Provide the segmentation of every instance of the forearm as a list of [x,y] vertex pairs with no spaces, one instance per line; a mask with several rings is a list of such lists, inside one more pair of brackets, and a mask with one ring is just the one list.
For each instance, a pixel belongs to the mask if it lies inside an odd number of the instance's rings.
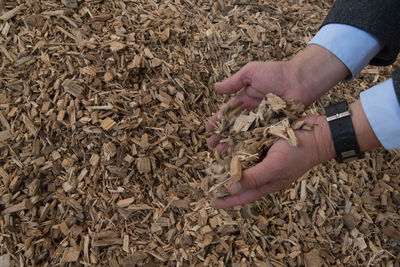
[[296,85],[287,85],[292,88],[299,88],[296,90],[287,90],[285,97],[288,99],[295,99],[300,101],[306,105],[309,105],[339,82],[343,80],[350,75],[350,72],[346,66],[336,56],[326,49],[317,45],[309,45],[288,62],[289,68],[294,76],[296,77],[297,83]]

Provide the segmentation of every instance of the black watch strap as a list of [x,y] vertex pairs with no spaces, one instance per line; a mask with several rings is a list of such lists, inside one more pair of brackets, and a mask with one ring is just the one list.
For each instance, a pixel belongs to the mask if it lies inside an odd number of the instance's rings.
[[354,130],[351,118],[351,114],[346,101],[343,101],[338,103],[331,105],[325,108],[326,113],[327,121],[329,125],[335,149],[336,153],[336,158],[338,162],[341,162],[363,157],[363,155],[360,151],[356,136]]

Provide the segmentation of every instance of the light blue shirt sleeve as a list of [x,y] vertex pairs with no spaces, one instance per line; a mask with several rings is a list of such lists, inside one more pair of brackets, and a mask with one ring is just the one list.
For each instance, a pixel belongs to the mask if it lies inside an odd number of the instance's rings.
[[400,107],[394,88],[392,79],[390,79],[373,87],[361,93],[360,96],[361,103],[368,120],[375,134],[382,145],[387,149],[391,150],[396,149],[400,149]]
[[[319,45],[330,51],[344,63],[350,71],[351,75],[350,79],[353,79],[370,61],[381,49],[383,45],[378,42],[373,36],[366,32],[352,26],[343,24],[328,24],[321,28],[309,44]],[[387,149],[391,150],[396,149],[400,149],[400,106],[394,88],[392,78],[371,88],[361,93],[360,98],[363,109],[374,132],[381,144]]]
[[382,46],[377,39],[368,33],[353,26],[342,24],[328,24],[323,26],[309,43],[310,44],[315,44],[323,47],[331,52],[342,61],[351,72],[351,77],[348,79],[353,79],[366,66],[377,53],[381,50]]

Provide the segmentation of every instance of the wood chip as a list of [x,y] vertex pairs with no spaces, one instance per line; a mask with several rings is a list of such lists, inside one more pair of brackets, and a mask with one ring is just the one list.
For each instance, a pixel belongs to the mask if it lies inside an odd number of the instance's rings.
[[101,121],[101,125],[100,125],[103,129],[107,131],[113,128],[116,123],[113,119],[108,117],[108,118],[105,119]]
[[68,80],[68,79],[64,81],[63,86],[67,93],[68,93],[75,97],[80,97],[83,92],[83,87],[71,80]]
[[3,13],[0,17],[0,20],[6,21],[9,20],[18,14],[25,6],[26,5],[22,4],[8,11]]
[[27,129],[35,136],[38,134],[39,130],[29,118],[25,115],[23,115],[23,121]]
[[118,201],[117,204],[118,207],[123,208],[127,207],[134,202],[135,198],[136,197],[130,197],[132,198],[123,199]]
[[70,247],[66,247],[68,248],[65,248],[61,259],[61,263],[76,262],[77,262],[78,259],[80,254],[80,251],[75,249],[76,248]]
[[17,204],[11,206],[2,211],[3,214],[8,214],[18,212],[24,210],[31,209],[33,206],[32,202],[28,199],[24,199],[23,201]]
[[239,159],[237,156],[233,156],[230,163],[230,172],[231,182],[234,183],[235,183],[241,180],[242,176],[242,167]]

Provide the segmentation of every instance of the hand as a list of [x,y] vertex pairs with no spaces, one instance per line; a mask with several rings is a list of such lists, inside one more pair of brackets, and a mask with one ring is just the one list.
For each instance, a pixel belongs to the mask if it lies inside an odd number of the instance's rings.
[[[336,154],[333,143],[330,130],[325,116],[311,116],[304,119],[308,122],[315,125],[312,131],[299,130],[294,132],[299,142],[299,147],[291,147],[286,141],[280,139],[271,147],[263,161],[256,165],[244,171],[241,181],[238,183],[229,185],[228,189],[232,195],[222,199],[215,199],[212,205],[216,208],[226,208],[251,202],[267,194],[275,192],[288,186],[313,167],[328,160],[333,158]],[[359,100],[350,105],[353,126],[361,152],[381,147],[380,143],[372,129],[365,114],[360,101]]]
[[[219,92],[225,94],[240,92],[227,103],[231,106],[240,101],[243,103],[242,107],[248,110],[251,110],[257,107],[265,96],[267,94],[271,92],[285,99],[295,98],[293,92],[297,92],[304,97],[306,92],[302,90],[301,85],[292,71],[289,62],[251,62],[246,65],[231,77],[220,83],[215,83],[215,89]],[[211,117],[206,126],[207,131],[212,131],[214,127],[214,123],[218,120],[219,111]],[[217,146],[221,138],[220,136],[214,135],[208,140],[211,147]],[[221,150],[220,146],[217,150]]]
[[299,141],[299,147],[291,147],[288,142],[281,139],[274,144],[270,149],[265,159],[255,166],[243,171],[243,175],[241,181],[235,184],[228,185],[228,190],[232,195],[222,199],[214,199],[213,204],[214,208],[227,208],[248,203],[260,198],[266,195],[277,191],[288,186],[313,167],[334,157],[335,152],[328,124],[326,120],[325,116],[311,116],[305,120],[315,125],[313,131],[306,131],[304,130],[294,131]]
[[[252,62],[247,64],[235,74],[223,82],[215,84],[216,90],[224,94],[232,94],[238,92],[227,104],[232,105],[239,101],[243,101],[243,107],[250,110],[256,108],[267,93],[273,93],[285,99],[292,99],[301,101],[306,107],[330,89],[334,85],[348,76],[350,73],[346,66],[334,55],[329,51],[317,45],[310,45],[289,61],[273,62]],[[212,131],[214,127],[214,123],[218,120],[218,113],[212,116],[206,126],[206,131]],[[221,139],[222,138],[214,134],[208,141],[211,147],[216,147]],[[222,147],[217,147],[220,152]]]

